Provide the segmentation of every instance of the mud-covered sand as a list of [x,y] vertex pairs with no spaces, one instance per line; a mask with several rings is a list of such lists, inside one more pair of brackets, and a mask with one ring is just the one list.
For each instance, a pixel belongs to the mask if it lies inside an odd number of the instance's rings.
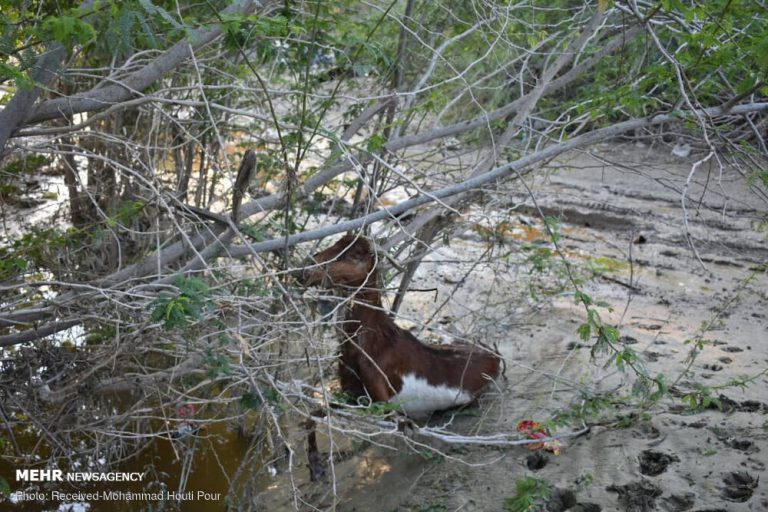
[[[432,443],[445,457],[417,455],[400,441],[388,441],[392,448],[370,447],[335,465],[335,482],[308,483],[303,467],[296,470],[301,498],[321,509],[369,511],[499,511],[515,492],[515,482],[529,475],[544,480],[554,488],[548,511],[768,511],[768,376],[760,375],[746,386],[714,390],[722,406],[693,411],[680,398],[697,384],[715,387],[741,377],[758,375],[768,367],[768,277],[756,270],[768,260],[765,230],[758,229],[767,204],[747,191],[746,178],[731,169],[699,168],[685,188],[696,153],[684,160],[670,155],[668,148],[648,148],[625,144],[598,147],[599,160],[583,154],[569,156],[529,182],[543,214],[562,217],[560,246],[586,293],[613,306],[613,312],[600,308],[602,320],[619,325],[623,342],[641,354],[649,375],[664,374],[667,382],[677,382],[670,396],[644,412],[615,401],[595,416],[589,433],[567,441],[561,455],[536,454],[524,447],[492,448]],[[572,287],[567,286],[561,263],[545,273],[531,273],[530,255],[549,246],[536,207],[522,186],[512,183],[483,208],[467,212],[458,236],[427,258],[410,287],[420,289],[438,288],[438,293],[411,292],[400,314],[422,339],[462,337],[497,344],[507,363],[507,377],[468,415],[435,417],[434,425],[451,421],[450,430],[464,434],[514,431],[519,420],[547,421],[556,410],[582,403],[582,392],[614,398],[629,394],[632,379],[600,355],[593,361],[575,331],[585,318],[584,306],[574,304]],[[282,473],[263,497],[269,510],[291,509],[288,479]],[[691,344],[684,343],[698,335],[709,341],[684,375]],[[701,263],[686,241],[681,196],[686,189],[689,229]],[[488,254],[488,231],[499,224],[497,243]],[[486,262],[473,266],[472,261],[485,253]],[[427,321],[433,332],[422,331],[420,324]],[[625,422],[608,421],[623,415]]]

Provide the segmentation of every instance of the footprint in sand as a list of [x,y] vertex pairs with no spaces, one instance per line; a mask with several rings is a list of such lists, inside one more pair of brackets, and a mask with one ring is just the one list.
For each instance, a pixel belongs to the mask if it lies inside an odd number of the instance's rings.
[[532,471],[537,471],[541,469],[548,463],[549,459],[546,455],[538,451],[526,456],[525,463],[526,467]]
[[662,490],[649,482],[643,480],[619,486],[615,485],[608,486],[606,490],[618,493],[618,501],[624,511],[631,512],[651,512],[657,510],[655,504],[656,499],[662,494]]
[[667,512],[681,512],[688,511],[692,509],[696,499],[695,493],[691,492],[685,492],[687,493],[677,495],[673,494],[662,499],[662,505],[661,509]]
[[577,502],[577,498],[575,493],[568,489],[555,488],[546,507],[547,512],[602,512],[602,508],[598,505],[593,503],[581,503]]
[[674,462],[679,462],[680,459],[674,455],[672,455],[652,450],[645,450],[640,454],[639,459],[640,470],[642,474],[649,476],[657,476],[665,472],[670,464]]
[[728,501],[737,502],[746,502],[751,498],[758,483],[758,479],[752,476],[747,472],[743,471],[727,473],[723,480],[726,485],[722,493],[722,497]]
[[661,432],[656,427],[649,423],[641,423],[632,429],[631,433],[633,437],[637,439],[641,439],[656,440],[661,436]]

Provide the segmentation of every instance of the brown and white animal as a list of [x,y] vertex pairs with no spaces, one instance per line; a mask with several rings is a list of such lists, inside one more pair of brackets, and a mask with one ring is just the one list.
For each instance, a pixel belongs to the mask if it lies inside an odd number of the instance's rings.
[[303,278],[305,286],[320,285],[337,288],[352,296],[352,304],[347,308],[339,364],[339,376],[342,390],[356,402],[365,397],[374,402],[392,402],[410,417],[422,417],[432,412],[467,404],[474,401],[500,372],[500,356],[484,346],[461,343],[440,346],[424,344],[409,332],[397,326],[382,308],[379,273],[376,267],[376,255],[369,241],[361,236],[347,235],[327,249],[312,256],[314,264],[306,270]]

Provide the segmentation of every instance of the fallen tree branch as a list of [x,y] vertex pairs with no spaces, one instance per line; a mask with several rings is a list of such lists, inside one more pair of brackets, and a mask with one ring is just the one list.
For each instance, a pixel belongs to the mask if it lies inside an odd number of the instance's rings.
[[[695,115],[705,115],[713,118],[725,115],[742,115],[746,113],[768,111],[768,102],[738,105],[727,110],[721,106],[701,109],[697,112],[680,111],[625,121],[608,127],[597,129],[561,143],[553,145],[460,183],[445,187],[380,210],[359,218],[288,236],[247,245],[234,245],[229,247],[226,256],[235,258],[261,252],[272,251],[305,242],[320,239],[343,232],[362,228],[383,220],[393,218],[407,211],[432,202],[487,185],[512,174],[516,174],[533,165],[553,158],[573,149],[582,148],[633,130],[669,123],[681,122]],[[7,346],[34,340],[51,334],[66,329],[79,322],[74,323],[66,322],[53,322],[38,329],[24,331],[0,337],[0,346]],[[206,263],[196,258],[185,267],[185,271],[196,270]],[[208,255],[215,256],[219,251],[206,251]],[[272,201],[279,201],[279,196],[270,196]],[[247,215],[244,211],[241,218]]]
[[[181,240],[164,249],[160,253],[112,274],[99,281],[101,286],[114,286],[125,280],[143,276],[157,267],[159,260],[162,266],[172,263],[185,255],[190,249],[199,250],[213,243],[226,229],[222,226],[211,227],[210,232],[192,237],[192,248]],[[400,137],[385,144],[384,149],[391,152],[437,139],[459,134],[485,125],[490,121],[500,119],[517,111],[526,100],[525,96],[506,106],[472,120],[436,129],[427,133]],[[599,52],[546,85],[542,94],[546,95],[556,91],[576,79],[593,66],[604,56],[614,51],[643,30],[637,27],[615,36],[604,45]],[[350,158],[336,162],[325,170],[316,174],[305,181],[296,191],[296,200],[306,197],[338,176],[354,168],[354,162]],[[281,207],[286,199],[282,193],[276,193],[250,202],[241,207],[237,220],[240,222],[257,213],[262,213]],[[340,139],[347,142],[361,127],[364,123],[393,100],[389,98],[377,103],[367,109],[355,120],[351,124]]]
[[64,321],[58,321],[50,322],[38,328],[29,329],[18,333],[0,336],[0,347],[5,347],[27,342],[41,339],[80,324],[83,320],[78,318]]
[[[582,148],[633,130],[664,124],[684,121],[694,114],[683,111],[678,111],[668,114],[660,114],[644,118],[628,120],[605,128],[597,129],[556,145],[551,146],[494,169],[488,172],[462,182],[408,200],[391,207],[387,207],[360,218],[289,236],[253,244],[248,247],[232,246],[228,253],[233,257],[245,256],[252,251],[257,252],[271,251],[282,247],[286,242],[291,246],[304,242],[320,239],[346,231],[358,229],[389,218],[393,218],[405,212],[436,200],[452,196],[469,190],[476,189],[520,171],[537,163],[551,159],[573,149]],[[749,112],[768,111],[768,102],[740,105],[733,108],[725,114],[739,115]],[[719,106],[700,110],[699,114],[715,117],[721,116],[725,110]]]

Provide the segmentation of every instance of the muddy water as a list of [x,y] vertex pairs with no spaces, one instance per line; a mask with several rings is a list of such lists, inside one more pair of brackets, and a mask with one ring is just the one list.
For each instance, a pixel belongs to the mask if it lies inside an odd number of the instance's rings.
[[[107,468],[100,465],[104,460],[96,461],[68,471],[102,473],[123,472],[144,474],[143,482],[50,482],[32,483],[16,482],[16,469],[45,469],[31,464],[0,458],[0,476],[8,481],[13,492],[23,491],[25,499],[18,495],[9,502],[0,502],[0,510],[12,512],[32,512],[61,510],[98,512],[105,511],[174,510],[189,512],[226,510],[230,489],[241,487],[245,484],[231,482],[249,449],[251,441],[231,431],[224,424],[216,424],[192,437],[176,440],[158,438],[142,451],[124,462]],[[114,499],[106,495],[115,491],[126,493],[161,493],[163,500],[127,499]],[[98,493],[99,499],[71,500],[54,499],[53,491],[64,493]],[[35,436],[16,437],[23,451],[29,451],[36,442]],[[182,475],[187,475],[183,492],[179,494]],[[246,470],[246,477],[250,477],[258,468]],[[259,488],[267,485],[266,481],[255,483]]]

